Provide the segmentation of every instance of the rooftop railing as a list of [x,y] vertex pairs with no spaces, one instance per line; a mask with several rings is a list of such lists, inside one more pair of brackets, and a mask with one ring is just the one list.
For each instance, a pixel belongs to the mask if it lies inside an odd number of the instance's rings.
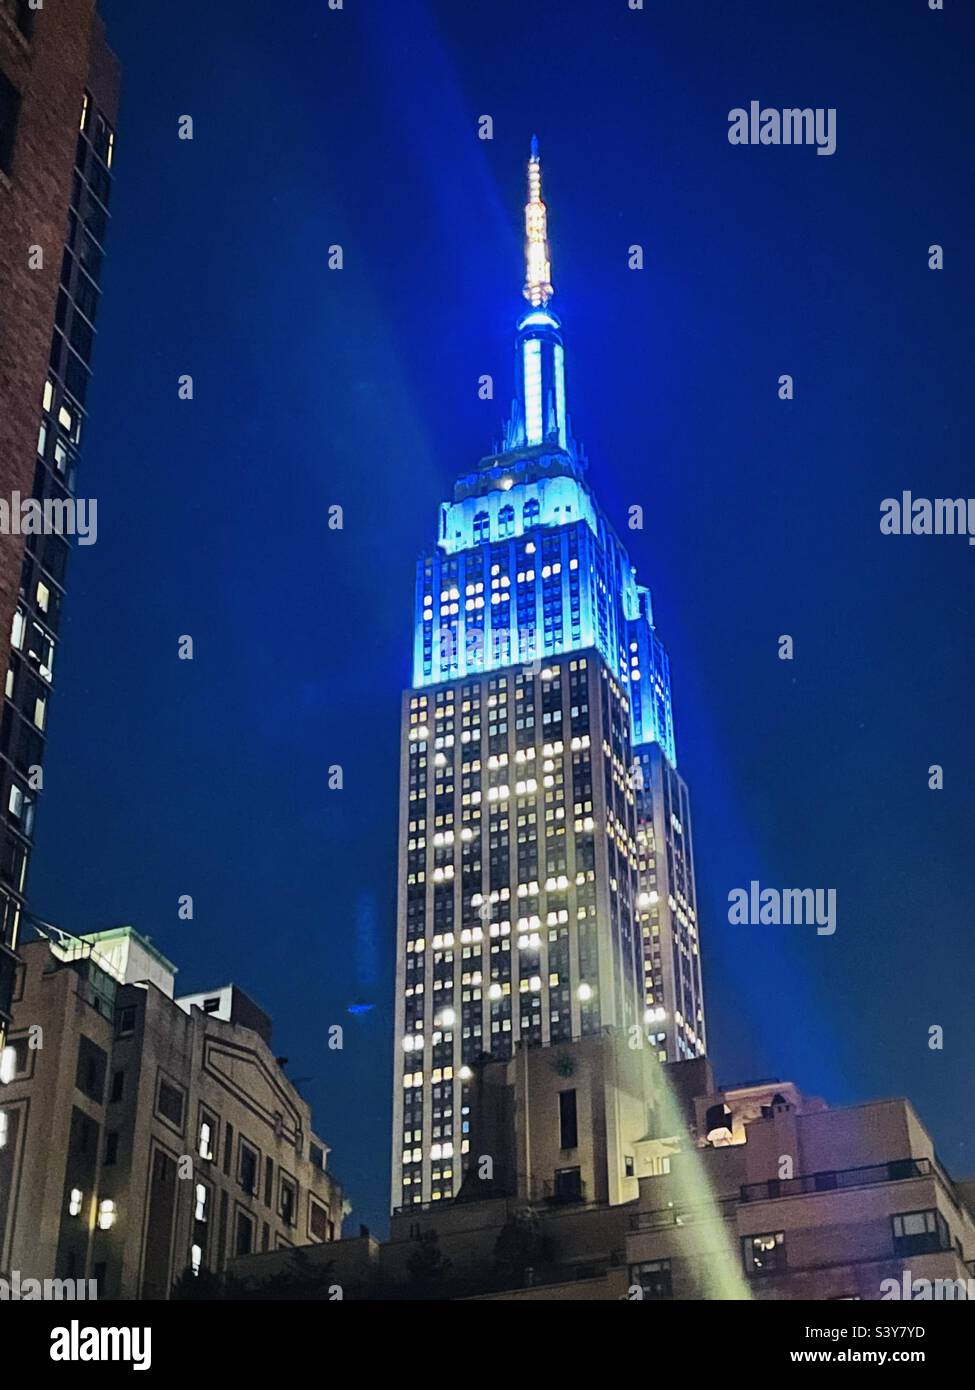
[[909,1158],[881,1164],[840,1170],[829,1170],[788,1179],[773,1179],[764,1182],[744,1185],[741,1189],[741,1202],[749,1202],[770,1200],[776,1198],[810,1194],[931,1176],[934,1171],[931,1161],[926,1158]]

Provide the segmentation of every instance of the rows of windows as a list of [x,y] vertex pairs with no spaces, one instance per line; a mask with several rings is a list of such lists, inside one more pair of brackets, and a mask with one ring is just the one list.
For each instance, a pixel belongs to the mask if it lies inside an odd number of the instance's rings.
[[[32,497],[65,505],[72,497],[94,341],[98,291],[107,227],[115,132],[86,92],[80,119],[50,358],[50,374],[43,391]],[[0,855],[0,943],[12,946],[16,939],[28,864],[60,622],[68,549],[66,536],[54,533],[26,536],[19,600],[12,624],[10,664],[6,672],[0,744],[0,805],[3,851]],[[0,72],[0,166],[9,174],[14,167],[19,96]],[[0,1014],[7,1012],[12,965],[6,955],[0,963]]]
[[[463,1152],[465,1075],[480,1054],[508,1057],[517,1038],[536,1046],[598,1031],[603,1021],[604,997],[599,986],[601,934],[608,930],[621,938],[614,955],[628,972],[623,994],[636,996],[636,974],[626,952],[633,939],[631,882],[636,864],[635,797],[626,779],[610,772],[605,823],[597,816],[593,772],[618,745],[616,761],[622,769],[628,756],[625,693],[615,680],[596,686],[602,666],[581,655],[537,672],[515,671],[409,696],[405,722],[408,780],[405,832],[406,892],[402,1014],[402,1201],[421,1201],[425,1164],[431,1200],[461,1177],[456,1155]],[[617,705],[594,749],[590,720],[605,700]],[[442,1084],[457,1092],[461,1103],[435,1106],[430,1093]],[[608,863],[612,870],[599,890],[597,866]],[[611,904],[601,928],[600,894]],[[614,988],[604,996],[619,1008],[620,991]],[[446,1135],[454,1148],[448,1157],[440,1147]]]

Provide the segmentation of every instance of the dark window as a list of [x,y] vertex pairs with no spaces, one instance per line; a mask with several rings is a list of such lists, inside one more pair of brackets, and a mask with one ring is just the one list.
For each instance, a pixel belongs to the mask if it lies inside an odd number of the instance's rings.
[[79,274],[74,294],[76,307],[87,317],[89,321],[94,322],[97,313],[98,301],[98,291],[92,282],[86,276]]
[[85,362],[90,362],[93,348],[93,331],[81,315],[73,315],[69,337],[74,349]]
[[244,1255],[251,1252],[253,1244],[254,1224],[252,1219],[246,1212],[238,1210],[235,1219],[234,1251],[237,1256]]
[[283,1221],[289,1225],[294,1224],[297,1204],[297,1189],[293,1182],[282,1175],[280,1186],[280,1194],[279,1213]]
[[77,401],[83,405],[86,397],[88,382],[88,369],[73,353],[69,353],[65,362],[64,379],[66,388]]
[[742,1244],[745,1269],[748,1274],[768,1274],[785,1269],[785,1257],[784,1234],[780,1232],[743,1237]]
[[106,1166],[114,1165],[117,1160],[119,1137],[118,1132],[111,1132],[106,1135],[106,1140],[104,1162]]
[[184,1097],[182,1090],[160,1077],[157,1106],[157,1112],[177,1128],[182,1130]]
[[97,1135],[97,1126],[86,1116],[82,1115],[80,1111],[75,1111],[73,1115],[76,1119],[75,1148],[76,1153],[88,1153]]
[[31,5],[30,0],[17,0],[17,9],[16,18],[18,27],[25,36],[29,38],[33,35],[36,13],[36,9]]
[[136,1011],[135,1006],[126,1006],[116,1010],[115,1023],[115,1038],[124,1038],[132,1035],[135,1031]]
[[111,1085],[110,1098],[110,1103],[117,1103],[122,1101],[124,1093],[124,1079],[125,1073],[123,1069],[113,1072]]
[[218,1261],[222,1262],[226,1245],[228,1218],[228,1195],[226,1191],[221,1191],[220,1198],[219,1232],[218,1239],[218,1249],[217,1253]]
[[103,253],[95,241],[84,229],[77,229],[71,244],[76,254],[78,263],[96,283],[99,280],[102,266]]
[[82,1036],[79,1041],[79,1047],[76,1077],[76,1087],[98,1104],[103,1102],[107,1060],[107,1054],[87,1037]]
[[248,1194],[255,1194],[257,1190],[259,1169],[259,1156],[252,1146],[242,1139],[239,1146],[238,1173],[238,1179],[241,1185]]
[[274,1164],[269,1156],[265,1161],[264,1204],[270,1208],[273,1204],[273,1176]]
[[895,1215],[892,1219],[895,1252],[899,1254],[921,1254],[951,1249],[951,1241],[946,1222],[939,1212],[933,1209]]
[[641,1296],[644,1301],[672,1298],[672,1282],[671,1265],[669,1260],[646,1261],[630,1267],[630,1286],[641,1288]]
[[0,70],[0,168],[9,174],[12,169],[14,147],[21,100],[20,95]]
[[87,199],[81,214],[83,223],[93,237],[104,245],[106,236],[107,215],[95,199]]
[[97,198],[107,207],[109,202],[111,187],[111,180],[110,176],[102,165],[93,160],[88,171],[89,186]]
[[317,1239],[323,1241],[328,1239],[329,1214],[327,1209],[312,1199],[310,1203],[309,1224],[310,1234]]
[[578,1143],[577,1128],[577,1114],[576,1093],[575,1089],[559,1091],[559,1106],[560,1148],[566,1150],[576,1148]]
[[223,1170],[226,1175],[230,1174],[232,1166],[232,1162],[234,1131],[233,1126],[228,1122],[225,1127],[225,1141],[223,1165]]
[[573,1202],[582,1200],[583,1193],[580,1167],[556,1170],[553,1192],[554,1199],[558,1202]]

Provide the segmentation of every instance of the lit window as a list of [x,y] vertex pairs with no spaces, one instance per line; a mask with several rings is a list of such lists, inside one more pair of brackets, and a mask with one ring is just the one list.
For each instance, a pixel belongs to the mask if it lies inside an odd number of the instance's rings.
[[566,445],[566,413],[563,348],[557,343],[554,348],[555,381],[556,389],[556,407],[559,441],[564,449]]
[[207,1120],[201,1121],[199,1139],[199,1153],[201,1157],[207,1160],[213,1160],[212,1140],[213,1136],[211,1123]]
[[542,443],[542,386],[541,341],[533,338],[525,341],[523,354],[526,440],[529,445]]
[[0,1053],[0,1084],[9,1084],[14,1078],[18,1069],[16,1049],[12,1046],[6,1046]]
[[776,1232],[745,1237],[742,1242],[745,1267],[747,1273],[762,1274],[772,1273],[785,1268],[784,1232]]

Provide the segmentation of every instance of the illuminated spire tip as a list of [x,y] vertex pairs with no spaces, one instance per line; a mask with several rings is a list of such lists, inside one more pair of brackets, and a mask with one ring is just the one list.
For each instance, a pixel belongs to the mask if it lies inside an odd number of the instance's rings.
[[532,135],[528,168],[528,201],[525,207],[526,248],[526,279],[523,291],[524,298],[534,307],[543,307],[552,296],[550,256],[547,238],[547,211],[541,196],[541,172],[537,137]]

